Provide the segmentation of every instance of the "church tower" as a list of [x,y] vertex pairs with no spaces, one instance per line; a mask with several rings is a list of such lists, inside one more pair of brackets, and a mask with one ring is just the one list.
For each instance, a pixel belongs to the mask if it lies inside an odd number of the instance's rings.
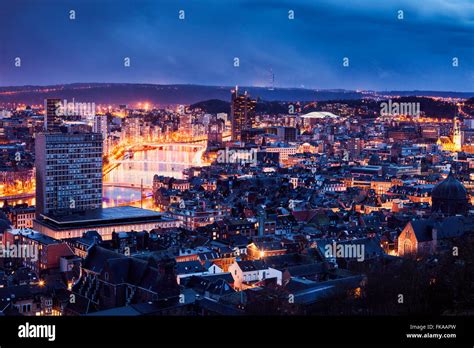
[[459,118],[455,116],[454,120],[453,133],[453,139],[452,137],[453,145],[453,150],[458,152],[462,150],[462,139],[461,122]]

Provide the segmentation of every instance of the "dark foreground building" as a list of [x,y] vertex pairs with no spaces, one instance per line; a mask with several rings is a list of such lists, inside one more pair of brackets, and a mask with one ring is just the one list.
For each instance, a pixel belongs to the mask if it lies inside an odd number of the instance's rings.
[[439,213],[450,216],[455,215],[466,215],[469,207],[467,191],[460,181],[455,178],[453,173],[450,173],[447,178],[436,186],[432,191],[432,212]]

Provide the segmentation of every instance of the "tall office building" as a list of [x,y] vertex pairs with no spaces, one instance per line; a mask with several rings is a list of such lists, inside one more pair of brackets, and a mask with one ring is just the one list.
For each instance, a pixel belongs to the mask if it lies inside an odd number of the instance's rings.
[[45,115],[44,116],[44,132],[58,132],[60,131],[59,127],[61,126],[62,122],[61,116],[58,113],[58,109],[61,104],[61,99],[53,98],[48,98],[50,99],[45,99],[44,104]]
[[103,144],[104,144],[103,148],[104,154],[108,152],[106,148],[107,146],[108,130],[107,115],[95,115],[94,117],[93,130],[94,133],[98,133],[102,134]]
[[246,92],[242,95],[238,95],[238,89],[236,86],[236,89],[231,91],[232,95],[231,104],[232,135],[232,141],[241,141],[242,139],[241,134],[242,130],[251,128],[254,121],[255,114],[256,100],[251,99]]
[[93,128],[93,132],[96,133],[101,133],[104,139],[107,135],[108,130],[107,115],[95,115],[94,117]]
[[5,130],[4,122],[0,119],[0,144],[7,143],[6,131]]
[[97,133],[64,134],[60,133],[39,133],[35,139],[36,193],[36,215],[39,220],[45,216],[67,215],[73,213],[81,212],[102,207],[102,135]]

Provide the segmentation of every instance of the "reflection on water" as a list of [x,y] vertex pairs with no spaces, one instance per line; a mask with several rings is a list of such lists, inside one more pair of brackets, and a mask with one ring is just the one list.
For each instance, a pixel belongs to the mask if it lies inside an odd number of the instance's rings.
[[[126,204],[130,202],[140,202],[140,186],[142,178],[144,187],[150,187],[153,182],[153,177],[155,174],[172,177],[179,179],[183,178],[183,170],[190,167],[202,165],[201,158],[205,147],[199,146],[175,144],[168,144],[159,149],[135,152],[132,158],[123,162],[109,172],[104,178],[104,183],[133,184],[137,188],[128,188],[108,186],[104,186],[103,191],[103,201],[105,207]],[[27,203],[34,206],[35,202],[34,196],[30,198],[14,200],[7,202],[11,205],[23,203]],[[150,193],[148,190],[146,199],[142,202],[144,208],[149,206],[152,207],[152,201],[149,197]],[[3,200],[0,199],[0,207],[3,207]]]
[[150,192],[144,192],[144,196],[142,200],[140,200],[140,189],[130,188],[108,187],[104,187],[103,192],[103,207],[106,208],[124,205],[129,205],[146,209],[156,210],[153,198]]
[[142,178],[144,185],[152,185],[154,175],[157,174],[177,178],[179,179],[183,177],[182,171],[192,166],[200,165],[200,158],[202,154],[202,150],[187,147],[180,149],[179,145],[175,145],[160,149],[143,151],[134,153],[133,158],[125,160],[104,177],[104,182],[111,183],[126,183],[140,185]]
[[[19,199],[11,199],[7,200],[8,205],[13,206],[17,205],[18,204],[22,204],[26,203],[29,206],[34,206],[36,202],[36,200],[34,196],[33,196],[29,198]],[[2,208],[3,207],[5,202],[5,198],[0,197],[0,208]]]
[[122,204],[140,200],[140,189],[127,188],[109,187],[103,187],[103,198],[104,206],[116,206]]

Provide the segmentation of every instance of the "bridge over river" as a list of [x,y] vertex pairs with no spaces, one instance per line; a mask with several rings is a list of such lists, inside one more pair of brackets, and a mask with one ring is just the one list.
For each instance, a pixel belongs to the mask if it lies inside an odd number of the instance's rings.
[[206,149],[207,143],[203,141],[190,143],[186,142],[166,143],[155,144],[151,143],[145,143],[129,147],[120,158],[110,159],[111,168],[104,173],[104,185],[131,188],[139,188],[143,182],[144,188],[151,188],[154,174],[172,177],[179,179],[183,177],[182,173],[184,169],[195,166],[202,166],[206,164],[201,160]]

